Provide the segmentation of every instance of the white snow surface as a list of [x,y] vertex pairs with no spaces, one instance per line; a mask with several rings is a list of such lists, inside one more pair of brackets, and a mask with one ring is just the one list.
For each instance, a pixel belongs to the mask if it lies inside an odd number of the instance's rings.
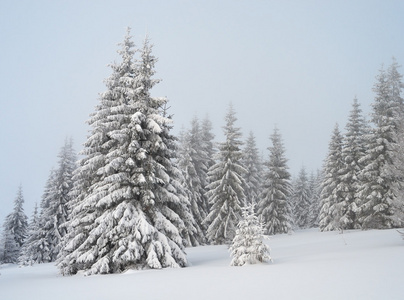
[[290,235],[278,235],[270,237],[269,242],[273,263],[269,263],[236,267],[230,266],[230,257],[227,246],[204,246],[186,249],[190,265],[185,268],[170,268],[159,270],[144,270],[140,271],[130,270],[122,274],[85,276],[81,274],[63,277],[53,264],[43,264],[30,267],[19,267],[15,265],[2,265],[0,269],[0,299],[8,300],[21,299],[61,300],[66,299],[106,300],[113,299],[204,299],[345,299],[404,299],[403,277],[404,263],[404,242],[396,230],[346,231],[342,234],[335,232],[320,232],[316,229],[298,231]]

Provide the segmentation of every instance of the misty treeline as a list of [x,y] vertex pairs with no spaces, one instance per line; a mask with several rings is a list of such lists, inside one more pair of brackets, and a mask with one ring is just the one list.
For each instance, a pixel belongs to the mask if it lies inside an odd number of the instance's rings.
[[[106,80],[106,91],[100,95],[99,103],[88,122],[91,130],[80,154],[82,158],[77,161],[71,140],[67,140],[59,155],[58,167],[50,172],[39,207],[35,209],[29,223],[24,211],[22,187],[18,189],[14,209],[4,220],[0,249],[0,258],[3,263],[20,263],[22,266],[55,261],[62,274],[74,274],[80,271],[90,274],[116,273],[129,269],[180,267],[187,266],[186,247],[210,244],[232,244],[232,253],[239,253],[248,238],[240,234],[253,226],[257,237],[257,257],[270,258],[260,239],[262,233],[269,235],[288,233],[295,229],[318,227],[321,231],[403,227],[404,135],[404,106],[401,94],[403,85],[396,60],[386,69],[381,69],[374,85],[375,96],[370,121],[365,121],[358,100],[354,99],[344,133],[336,126],[331,136],[328,153],[321,171],[308,173],[304,167],[293,180],[288,168],[281,131],[276,128],[271,134],[266,156],[261,158],[253,132],[243,139],[237,120],[235,109],[230,105],[224,119],[224,141],[215,142],[210,119],[193,118],[189,126],[176,138],[172,133],[172,122],[167,98],[151,97],[151,89],[160,81],[153,78],[156,59],[152,53],[152,46],[146,37],[141,48],[135,48],[129,30],[118,52],[122,61],[111,65],[112,73]],[[239,256],[232,259],[235,265],[244,262]]]

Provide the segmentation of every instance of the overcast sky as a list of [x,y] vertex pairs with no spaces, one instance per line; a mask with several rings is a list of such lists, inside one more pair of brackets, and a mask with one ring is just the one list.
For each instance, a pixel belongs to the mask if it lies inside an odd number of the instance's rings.
[[57,167],[57,156],[67,136],[73,137],[76,151],[81,150],[89,129],[86,121],[98,102],[98,94],[106,89],[103,80],[112,73],[107,64],[120,60],[116,51],[126,32],[126,27],[131,26],[135,43],[140,46],[147,33],[151,38],[158,61],[156,77],[164,80],[151,92],[155,96],[168,96],[174,118],[176,133],[196,115],[203,119],[209,113],[218,141],[222,136],[222,128],[229,103],[232,102],[245,138],[250,130],[254,132],[259,147],[266,157],[270,134],[276,125],[283,137],[292,174],[296,174],[303,165],[310,171],[320,168],[326,155],[329,140],[336,121],[344,129],[353,99],[356,95],[366,115],[374,98],[372,87],[382,64],[389,66],[393,55],[400,64],[404,64],[404,1],[302,1],[260,1],[256,0],[236,1],[145,1],[62,1],[0,0],[0,140],[0,223],[11,212],[18,187],[22,185],[26,203],[25,210],[30,217],[35,202],[40,202],[46,180],[52,167]]

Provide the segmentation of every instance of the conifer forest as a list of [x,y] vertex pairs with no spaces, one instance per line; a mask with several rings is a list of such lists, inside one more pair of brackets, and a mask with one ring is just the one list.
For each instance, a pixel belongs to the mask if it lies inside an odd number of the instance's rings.
[[237,108],[230,103],[223,119],[223,140],[215,140],[213,126],[208,117],[201,119],[196,115],[187,128],[183,128],[178,137],[173,134],[173,116],[168,98],[152,96],[154,87],[160,80],[155,78],[156,58],[153,53],[153,46],[147,37],[137,49],[129,30],[117,49],[121,60],[111,65],[110,75],[105,81],[105,89],[100,95],[98,104],[88,120],[90,130],[83,148],[76,154],[72,139],[67,139],[59,151],[57,168],[50,170],[41,201],[29,218],[25,215],[23,187],[18,188],[14,202],[14,208],[6,217],[1,230],[0,261],[23,266],[54,262],[62,275],[120,273],[132,269],[158,269],[170,267],[186,267],[188,263],[185,248],[207,245],[229,245],[235,266],[272,260],[269,248],[263,241],[264,236],[290,233],[298,229],[318,228],[322,231],[338,231],[400,228],[404,226],[404,102],[402,97],[403,85],[399,64],[394,58],[388,66],[380,69],[373,86],[374,99],[369,119],[363,114],[359,99],[354,96],[346,124],[337,124],[330,134],[328,153],[320,170],[310,170],[304,166],[294,177],[289,170],[281,128],[276,127],[269,135],[267,151],[263,156],[258,149],[254,132],[245,137],[237,123]]

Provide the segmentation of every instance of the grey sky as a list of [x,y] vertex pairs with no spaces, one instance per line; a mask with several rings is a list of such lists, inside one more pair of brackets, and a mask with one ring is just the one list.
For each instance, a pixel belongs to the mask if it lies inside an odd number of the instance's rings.
[[215,129],[217,140],[221,140],[224,118],[229,102],[233,103],[238,119],[238,124],[246,135],[251,130],[256,136],[259,147],[267,155],[266,148],[275,123],[283,136],[292,173],[296,174],[303,164],[310,170],[319,169],[326,154],[331,133],[336,121],[344,128],[353,99],[356,95],[365,113],[369,113],[373,98],[372,87],[381,64],[390,65],[392,56],[404,65],[404,17],[404,1],[233,1],[45,1],[0,0],[0,99],[1,103],[0,116],[0,223],[12,209],[18,186],[22,183],[26,204],[26,213],[30,215],[35,201],[39,204],[45,183],[51,168],[57,165],[57,155],[67,136],[73,136],[77,152],[81,149],[89,128],[85,123],[98,101],[98,94],[106,89],[102,81],[112,73],[106,65],[118,59],[117,44],[123,40],[126,26],[131,26],[135,43],[140,46],[147,32],[154,43],[154,54],[160,59],[156,66],[157,78],[164,80],[154,89],[153,96],[168,96],[174,118],[176,132],[188,125],[195,113],[202,118],[208,113]]

